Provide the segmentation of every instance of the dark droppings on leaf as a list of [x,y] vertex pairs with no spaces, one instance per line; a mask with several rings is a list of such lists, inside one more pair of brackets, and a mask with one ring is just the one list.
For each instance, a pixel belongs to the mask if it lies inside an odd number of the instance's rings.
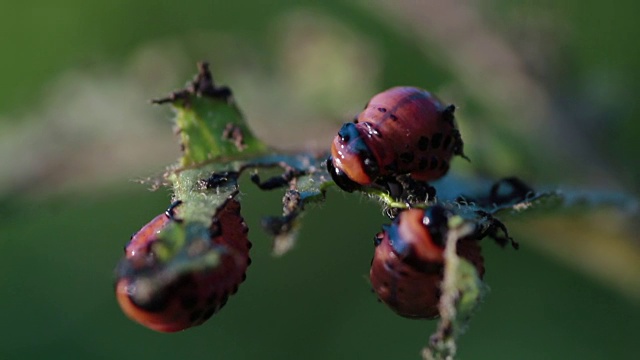
[[239,172],[233,171],[227,171],[219,173],[212,173],[208,178],[199,180],[198,185],[201,190],[208,189],[214,189],[220,186],[223,186],[230,182],[237,183]]
[[216,86],[214,82],[207,62],[200,62],[198,65],[198,73],[194,78],[184,89],[178,90],[165,97],[151,100],[152,103],[157,104],[174,103],[183,100],[185,106],[189,106],[189,101],[192,96],[202,96],[222,100],[228,103],[230,102],[232,95],[230,88],[223,86]]

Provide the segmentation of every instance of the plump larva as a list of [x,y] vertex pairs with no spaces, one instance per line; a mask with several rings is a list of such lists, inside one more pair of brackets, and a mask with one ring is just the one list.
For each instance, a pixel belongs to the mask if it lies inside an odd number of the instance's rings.
[[430,181],[442,177],[449,169],[451,158],[455,155],[463,155],[463,143],[455,122],[453,105],[445,105],[429,92],[413,87],[394,87],[374,96],[353,122],[344,124],[334,139],[331,149],[331,155],[327,162],[328,169],[337,185],[347,191],[352,191],[361,186],[370,184],[380,177],[408,174],[415,180]]
[[186,272],[174,269],[170,270],[163,269],[163,263],[157,259],[163,256],[158,253],[155,244],[159,241],[158,234],[172,222],[181,222],[175,209],[179,202],[172,205],[166,213],[156,217],[135,234],[125,249],[125,257],[119,266],[116,287],[116,297],[124,313],[133,320],[151,329],[162,332],[174,332],[201,324],[226,304],[228,297],[236,292],[240,284],[244,281],[247,267],[250,263],[249,252],[251,245],[247,237],[248,228],[240,214],[240,202],[230,198],[218,211],[212,222],[207,243],[194,246],[193,252],[218,251],[220,258],[215,266],[206,266]]
[[[439,316],[438,306],[440,295],[440,284],[443,278],[444,262],[444,250],[448,228],[449,211],[437,205],[424,210],[420,209],[410,209],[402,212],[391,225],[384,226],[382,232],[376,235],[374,240],[376,247],[370,270],[370,279],[372,287],[379,299],[402,317],[431,319]],[[457,244],[457,254],[471,262],[475,266],[480,277],[484,274],[483,257],[476,237],[461,238]]]

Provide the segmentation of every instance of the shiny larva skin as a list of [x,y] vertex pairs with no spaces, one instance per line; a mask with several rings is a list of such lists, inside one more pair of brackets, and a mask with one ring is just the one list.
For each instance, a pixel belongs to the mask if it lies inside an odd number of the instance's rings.
[[[238,201],[231,199],[217,212],[210,229],[212,246],[222,246],[225,250],[221,255],[221,261],[214,267],[191,272],[175,278],[145,302],[136,301],[136,291],[143,291],[136,284],[142,278],[135,272],[120,276],[116,285],[116,297],[124,313],[133,320],[151,329],[162,332],[175,332],[203,323],[226,304],[228,297],[236,292],[246,276],[246,270],[250,263],[249,252],[251,245],[247,237],[248,228],[240,214],[240,205]],[[158,240],[157,234],[171,222],[181,220],[173,218],[173,212],[159,215],[134,235],[125,250],[125,259],[134,267],[153,266],[154,257],[152,253],[153,243]]]
[[[440,284],[443,278],[444,260],[444,246],[446,239],[446,216],[439,206],[426,210],[412,209],[402,212],[391,225],[385,227],[375,238],[376,247],[370,270],[370,278],[371,284],[379,299],[399,315],[410,318],[432,319],[439,316],[438,306],[440,295]],[[471,262],[476,268],[480,277],[484,275],[483,260],[477,240],[472,238],[464,238],[457,241],[457,254]]]
[[369,185],[381,176],[390,175],[410,174],[413,179],[421,181],[428,181],[440,178],[447,172],[453,155],[463,155],[463,144],[453,114],[455,109],[453,105],[445,105],[429,92],[413,87],[394,87],[374,96],[353,123],[344,124],[332,143],[331,154],[327,164],[328,169],[337,184],[347,191],[351,191],[359,185]]

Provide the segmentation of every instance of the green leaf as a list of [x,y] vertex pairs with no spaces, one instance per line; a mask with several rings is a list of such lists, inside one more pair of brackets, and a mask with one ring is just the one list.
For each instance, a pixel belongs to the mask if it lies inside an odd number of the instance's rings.
[[183,156],[181,160],[181,166],[188,166],[227,156],[240,156],[244,158],[265,152],[267,148],[264,144],[254,137],[236,105],[217,98],[195,96],[186,101],[182,101],[174,105],[176,109],[176,122],[183,147]]
[[164,98],[153,100],[153,103],[160,104],[168,103],[172,104],[176,112],[175,121],[178,135],[179,133],[183,154],[178,165],[185,167],[203,163],[224,157],[229,158],[246,158],[267,152],[269,148],[254,136],[247,125],[242,114],[233,99],[231,90],[227,87],[220,87],[215,85],[206,61],[198,64],[199,72],[191,83],[184,89],[176,91]]

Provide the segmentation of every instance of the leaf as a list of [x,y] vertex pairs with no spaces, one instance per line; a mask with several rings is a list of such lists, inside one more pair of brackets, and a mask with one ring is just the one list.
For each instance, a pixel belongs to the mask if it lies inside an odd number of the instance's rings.
[[[178,226],[186,227],[196,223],[207,226],[221,204],[238,190],[238,178],[247,169],[279,167],[285,171],[282,175],[261,182],[256,172],[251,178],[261,189],[269,190],[290,185],[284,199],[285,209],[282,217],[266,217],[262,224],[274,238],[274,253],[282,254],[292,247],[300,224],[298,219],[303,210],[305,202],[323,199],[325,188],[333,183],[322,164],[327,154],[283,154],[271,149],[253,135],[232,98],[230,88],[216,86],[209,71],[207,62],[198,64],[199,72],[186,88],[174,92],[167,97],[155,100],[156,104],[170,103],[176,111],[176,132],[180,137],[183,154],[176,168],[168,171],[165,177],[173,186],[174,199],[182,201],[181,212],[184,223]],[[185,241],[189,243],[189,232]],[[174,236],[167,233],[166,237]]]
[[180,161],[180,166],[184,167],[199,164],[225,156],[228,157],[245,158],[268,151],[268,147],[254,136],[248,127],[239,109],[233,100],[231,90],[227,87],[219,87],[214,84],[213,79],[206,62],[198,63],[199,72],[191,83],[184,89],[174,92],[167,97],[151,101],[157,104],[171,103],[176,111],[175,121],[178,133],[181,139],[183,155]]

